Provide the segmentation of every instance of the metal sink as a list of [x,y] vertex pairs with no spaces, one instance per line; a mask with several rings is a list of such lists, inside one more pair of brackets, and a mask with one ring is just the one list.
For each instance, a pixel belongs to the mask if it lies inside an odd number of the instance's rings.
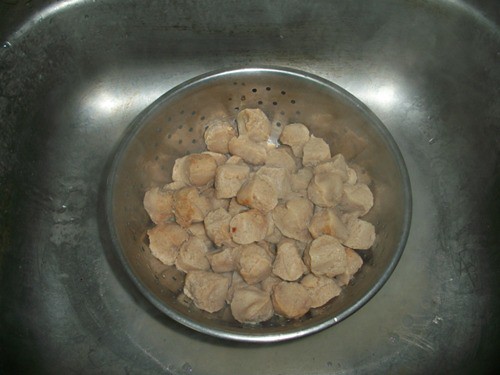
[[[84,0],[48,1],[2,0],[0,10],[0,372],[79,373],[255,374],[466,373],[491,370],[498,365],[496,350],[499,344],[500,198],[499,165],[500,143],[500,8],[495,0],[375,1],[194,1]],[[355,314],[329,329],[301,339],[275,344],[234,343],[196,333],[166,317],[143,297],[128,278],[104,238],[102,213],[105,173],[122,134],[134,117],[163,93],[187,79],[217,68],[257,65],[283,66],[305,70],[331,80],[363,101],[386,125],[402,152],[409,171],[413,194],[412,226],[406,249],[395,271],[380,292]]]

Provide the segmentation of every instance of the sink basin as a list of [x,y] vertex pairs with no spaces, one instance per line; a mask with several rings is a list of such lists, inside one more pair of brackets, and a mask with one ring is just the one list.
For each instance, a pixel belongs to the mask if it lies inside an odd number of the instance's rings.
[[[500,118],[500,12],[496,1],[437,0],[424,2],[381,0],[376,2],[344,1],[207,2],[88,0],[44,1],[5,0],[0,2],[0,331],[0,372],[68,373],[72,372],[206,374],[313,374],[486,372],[496,366],[496,349],[499,343],[498,263]],[[188,79],[211,70],[268,64],[307,71],[333,82],[359,98],[382,121],[397,143],[407,166],[413,196],[412,224],[404,254],[387,283],[362,309],[332,327],[306,337],[282,343],[236,343],[195,332],[165,316],[140,293],[124,271],[104,231],[105,183],[110,162],[129,123],[159,96]]]

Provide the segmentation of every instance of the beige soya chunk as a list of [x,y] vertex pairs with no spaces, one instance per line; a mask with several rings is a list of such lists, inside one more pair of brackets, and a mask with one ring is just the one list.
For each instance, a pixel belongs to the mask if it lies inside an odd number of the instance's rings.
[[238,252],[238,248],[230,247],[222,248],[224,249],[209,252],[207,255],[210,265],[213,271],[219,273],[230,272],[236,270],[236,263]]
[[297,169],[297,163],[295,159],[291,150],[286,146],[282,146],[277,148],[273,148],[268,151],[267,156],[265,163],[266,166],[271,167],[282,168],[286,170],[290,173],[294,173]]
[[285,240],[278,244],[276,256],[273,265],[272,272],[277,276],[286,281],[297,281],[308,269],[302,260],[294,240]]
[[348,178],[348,167],[345,159],[342,154],[337,154],[330,159],[322,162],[318,164],[314,167],[314,174],[327,173],[334,173],[338,174],[341,178],[343,182],[347,182]]
[[268,141],[271,131],[271,124],[269,120],[263,111],[259,109],[244,109],[238,113],[237,117],[237,121],[238,129],[240,135],[246,135],[251,141],[255,142]]
[[254,209],[250,209],[234,216],[230,222],[230,231],[232,238],[235,243],[244,245],[263,240],[266,236],[269,224],[268,221],[267,216],[258,210]]
[[228,211],[231,216],[232,217],[240,213],[248,210],[249,209],[247,206],[241,205],[238,203],[236,198],[234,197],[230,200],[229,204]]
[[214,210],[220,208],[227,210],[229,206],[229,199],[220,198],[222,199],[217,198],[217,194],[215,188],[208,188],[204,190],[203,190],[200,195],[204,197],[210,202],[212,210]]
[[267,291],[270,295],[273,291],[274,287],[282,281],[284,281],[282,279],[278,277],[273,274],[261,281],[260,285],[262,290]]
[[268,226],[267,232],[264,241],[271,244],[278,244],[283,238],[283,236],[281,232],[278,228],[274,223],[274,221],[272,217],[272,212],[268,212],[267,214]]
[[149,239],[149,247],[153,256],[154,256],[166,265],[173,265],[178,255],[180,246],[189,239],[189,235],[182,227],[175,223],[160,223],[153,228],[147,231]]
[[331,158],[331,155],[329,145],[321,138],[317,138],[311,135],[309,139],[303,148],[302,164],[307,167],[308,166],[314,166],[318,164]]
[[363,264],[363,260],[355,251],[350,248],[346,248],[346,258],[347,262],[346,271],[342,274],[336,276],[335,278],[338,284],[342,286],[344,285],[348,285],[352,278],[355,273],[357,273]]
[[310,200],[316,205],[322,207],[333,207],[337,205],[342,197],[343,191],[343,185],[342,178],[339,174],[331,172],[320,172],[314,174],[310,182],[307,190],[307,194]]
[[311,299],[311,307],[314,308],[320,307],[326,304],[327,302],[336,297],[341,293],[341,289],[339,285],[331,278],[323,276],[317,276],[313,274],[308,274],[302,279],[300,283],[305,287]]
[[236,129],[228,121],[220,120],[216,120],[211,123],[205,131],[204,136],[205,143],[208,150],[216,153],[225,154],[229,152],[228,145],[231,139],[237,136]]
[[249,175],[251,169],[245,164],[233,164],[229,162],[220,166],[217,169],[215,177],[215,183],[216,197],[220,199],[225,198],[230,198],[235,197],[241,187]]
[[276,314],[293,319],[298,318],[306,314],[311,307],[312,300],[306,288],[298,282],[289,282],[283,281],[274,286],[273,290],[272,299],[274,309]]
[[189,227],[192,223],[201,222],[203,221],[206,215],[211,209],[211,205],[207,198],[200,195],[198,191],[195,187],[187,187],[177,190],[174,194],[174,211],[176,222],[185,228]]
[[276,192],[278,199],[282,199],[286,197],[291,191],[290,180],[290,174],[287,169],[278,167],[274,167],[262,166],[256,173],[256,175],[267,182],[273,187]]
[[207,258],[208,249],[205,243],[200,239],[196,237],[190,237],[188,241],[184,242],[180,248],[179,253],[176,259],[175,264],[176,268],[186,273],[190,271],[197,270],[210,270],[210,264]]
[[311,271],[311,272],[317,276],[323,276],[332,277],[346,272],[347,262],[345,248],[335,237],[324,235],[313,240],[309,247],[306,250],[304,256],[304,261]]
[[181,182],[187,185],[199,186],[212,185],[214,180],[216,171],[218,166],[216,161],[210,154],[194,154],[185,156],[176,160],[173,167],[172,176],[172,181]]
[[274,315],[274,311],[271,299],[269,293],[255,286],[247,286],[239,288],[234,291],[230,306],[233,317],[238,321],[242,323],[259,323],[270,319]]
[[372,247],[376,237],[375,228],[372,224],[366,221],[350,216],[346,223],[346,226],[349,234],[347,239],[341,243],[345,244],[344,245],[353,249],[362,250],[366,250]]
[[267,156],[267,142],[255,142],[253,141],[245,135],[241,135],[238,137],[232,139],[229,143],[229,152],[233,155],[239,156],[246,162],[253,165],[262,165],[265,163]]
[[209,155],[212,157],[213,157],[217,164],[217,166],[219,166],[225,164],[228,159],[228,158],[226,155],[215,152],[207,151],[205,151],[201,153],[204,154]]
[[174,215],[173,212],[173,191],[167,190],[162,189],[158,187],[154,187],[145,193],[143,201],[143,205],[145,209],[152,221],[156,224],[158,224],[162,222],[166,222],[172,219]]
[[325,209],[317,209],[312,218],[309,227],[309,231],[314,239],[319,237],[322,235],[328,235],[332,236],[336,238],[341,242],[346,241],[349,235],[348,229],[336,213],[334,209],[330,208]]
[[303,149],[305,144],[309,141],[310,135],[308,128],[304,125],[299,123],[294,123],[288,125],[284,127],[279,139],[281,143],[290,146],[295,156],[301,158],[303,155]]
[[313,176],[313,171],[310,167],[305,167],[300,169],[295,173],[291,175],[290,180],[291,190],[295,192],[299,193],[305,196],[307,195],[307,189],[311,180]]
[[221,310],[225,305],[226,296],[228,291],[231,279],[227,275],[215,273],[210,271],[195,270],[187,273],[183,290],[185,295],[192,299],[196,307],[207,312],[212,313]]
[[271,214],[275,224],[284,236],[303,242],[309,242],[311,238],[309,233],[308,226],[313,215],[313,204],[305,198],[298,197],[288,200],[286,203],[277,205]]
[[272,270],[272,265],[273,259],[269,252],[264,248],[254,243],[248,245],[244,245],[238,248],[237,265],[238,271],[247,284],[251,285],[259,283],[270,275]]
[[267,180],[255,174],[255,175],[244,183],[238,192],[236,197],[239,204],[257,209],[263,212],[267,212],[273,209],[278,204],[278,198],[276,190],[273,187]]
[[213,244],[209,237],[207,236],[204,224],[203,222],[198,222],[200,223],[195,223],[190,225],[187,229],[187,231],[190,235],[198,238],[203,241],[203,242],[207,247],[209,249],[213,247]]
[[247,287],[249,286],[244,280],[241,276],[238,271],[233,271],[231,275],[231,282],[226,297],[226,301],[229,305],[230,304],[233,298],[234,294],[235,291],[241,288]]
[[211,239],[216,246],[227,245],[232,243],[231,239],[230,228],[231,215],[223,208],[220,208],[215,210],[208,213],[204,219],[204,223],[207,236]]
[[347,212],[356,212],[358,216],[364,216],[373,206],[374,202],[374,198],[372,193],[370,189],[367,185],[360,183],[354,185],[346,184],[344,187],[342,196],[339,204],[339,208]]

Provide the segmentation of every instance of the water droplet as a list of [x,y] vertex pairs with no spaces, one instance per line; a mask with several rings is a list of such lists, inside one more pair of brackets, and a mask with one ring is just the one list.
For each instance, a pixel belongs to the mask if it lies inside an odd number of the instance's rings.
[[8,41],[7,41],[3,43],[2,48],[10,48],[12,46],[10,42]]
[[393,334],[389,336],[389,341],[393,344],[395,344],[399,342],[399,336],[397,334]]
[[185,373],[192,373],[193,369],[191,365],[187,362],[183,364],[181,368]]
[[433,144],[435,142],[435,138],[433,137],[429,139],[428,142],[429,144]]
[[444,320],[439,316],[435,316],[433,320],[432,321],[433,323],[437,325],[438,324],[439,324]]

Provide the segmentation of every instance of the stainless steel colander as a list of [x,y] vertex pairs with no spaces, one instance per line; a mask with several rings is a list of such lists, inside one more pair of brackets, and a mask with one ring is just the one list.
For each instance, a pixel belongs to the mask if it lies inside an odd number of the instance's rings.
[[[333,325],[363,306],[383,285],[394,269],[403,251],[409,231],[411,212],[411,194],[409,180],[403,159],[391,135],[373,113],[358,100],[340,87],[319,77],[297,70],[268,67],[258,67],[218,71],[194,78],[166,93],[140,114],[128,129],[115,155],[109,174],[107,189],[107,220],[113,245],[131,278],[146,297],[160,310],[178,322],[199,331],[218,337],[243,341],[278,341],[307,335]],[[150,188],[170,182],[172,166],[177,157],[204,150],[203,133],[212,120],[223,118],[234,119],[237,112],[245,108],[261,108],[273,123],[272,140],[276,141],[282,126],[296,121],[306,124],[314,135],[325,139],[330,145],[333,154],[342,153],[348,161],[365,168],[373,180],[375,205],[366,218],[376,226],[377,238],[371,250],[362,253],[365,264],[352,282],[339,297],[320,308],[312,310],[299,320],[289,320],[277,317],[258,325],[243,325],[234,320],[227,308],[216,314],[205,313],[179,298],[183,283],[183,274],[172,267],[163,265],[149,253],[145,232],[152,225],[142,205],[143,194]]]

